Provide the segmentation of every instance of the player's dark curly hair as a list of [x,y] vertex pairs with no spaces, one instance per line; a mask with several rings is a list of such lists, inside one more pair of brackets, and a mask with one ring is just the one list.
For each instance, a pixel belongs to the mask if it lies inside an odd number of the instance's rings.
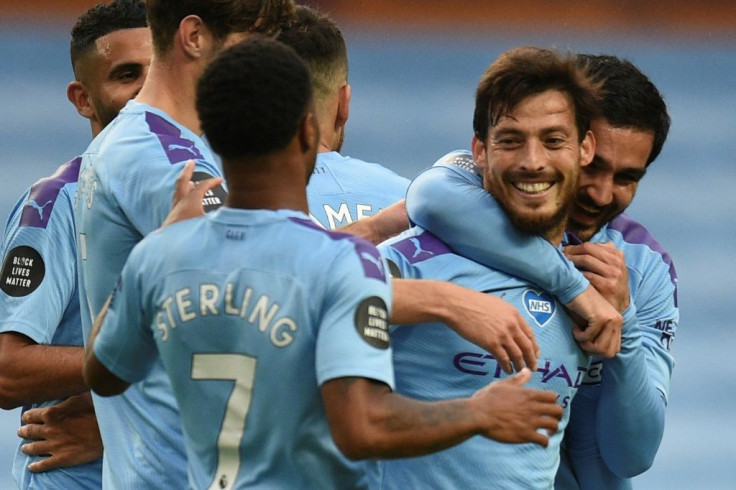
[[292,19],[295,7],[293,0],[146,0],[148,20],[152,33],[154,52],[158,54],[166,53],[172,45],[175,34],[182,20],[189,15],[198,15],[210,30],[216,39],[223,41],[230,33],[249,32],[272,35],[288,25]]
[[328,16],[310,7],[299,5],[296,9],[295,19],[289,27],[278,34],[277,39],[296,51],[308,66],[313,77],[313,85],[316,97],[331,94],[337,85],[346,83],[348,71],[348,61],[346,44],[341,31],[335,22]]
[[613,127],[632,128],[640,130],[652,131],[654,135],[653,147],[647,161],[647,165],[657,158],[666,140],[671,122],[663,96],[649,78],[630,61],[609,55],[580,54],[577,58],[580,66],[586,66],[593,79],[603,83],[604,96],[601,105],[601,113]]
[[99,3],[80,16],[72,29],[71,34],[70,53],[72,66],[76,71],[76,65],[78,61],[88,50],[94,46],[97,39],[112,32],[124,29],[147,27],[145,6],[142,0],[114,0],[108,3]]
[[295,135],[302,120],[311,104],[312,92],[310,76],[306,65],[292,49],[277,41],[261,36],[256,36],[237,44],[220,54],[208,67],[198,83],[196,107],[199,113],[202,128],[214,150],[225,159],[265,155],[286,147]]
[[476,102],[473,123],[474,132],[481,141],[486,141],[489,129],[497,124],[501,117],[511,112],[524,99],[551,89],[558,90],[569,95],[574,105],[579,140],[582,141],[589,128],[591,119],[597,114],[601,96],[600,89],[601,83],[593,81],[577,63],[575,57],[571,52],[564,56],[552,50],[535,47],[521,47],[507,51],[498,57],[487,69],[481,78],[476,94]]

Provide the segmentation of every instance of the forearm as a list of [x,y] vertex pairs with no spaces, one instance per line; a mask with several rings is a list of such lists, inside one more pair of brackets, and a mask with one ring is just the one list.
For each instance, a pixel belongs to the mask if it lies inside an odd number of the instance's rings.
[[81,393],[87,390],[82,377],[82,371],[84,352],[82,347],[68,346],[55,346],[35,344],[25,337],[17,334],[7,333],[2,336],[12,335],[17,337],[10,347],[4,340],[0,361],[2,368],[0,376],[0,406],[4,409],[10,409],[15,407],[54,400]]
[[651,466],[662,438],[664,427],[665,401],[650,379],[645,349],[642,345],[638,325],[635,325],[633,336],[625,339],[622,343],[622,349],[616,357],[604,361],[596,430],[602,457],[612,472],[621,477],[629,478],[644,472]]
[[365,408],[361,414],[346,421],[343,414],[333,413],[331,418],[328,408],[328,417],[335,441],[346,456],[352,459],[377,458],[387,459],[418,456],[442,450],[457,444],[478,433],[479,425],[469,400],[450,400],[438,402],[426,402],[414,400],[392,393],[388,387],[365,379],[351,378],[341,378],[323,385],[323,396],[336,396],[335,391],[344,393],[359,393],[366,383],[371,385],[370,393],[380,392],[378,397],[362,397],[368,403],[357,405]]
[[451,305],[462,304],[461,290],[459,286],[447,282],[430,280],[399,279],[394,278],[392,283],[393,291],[393,302],[391,318],[391,324],[412,324],[436,321],[444,321],[448,322],[452,320]]

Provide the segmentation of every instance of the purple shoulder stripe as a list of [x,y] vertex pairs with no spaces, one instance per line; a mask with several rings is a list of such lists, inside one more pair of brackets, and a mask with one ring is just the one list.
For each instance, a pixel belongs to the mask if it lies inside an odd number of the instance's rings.
[[319,226],[310,220],[301,218],[290,218],[290,220],[303,226],[317,230],[325,234],[334,240],[347,240],[352,242],[363,267],[364,272],[367,277],[386,282],[386,273],[384,269],[383,261],[377,249],[371,244],[363,239],[347,233],[338,232],[327,230]]
[[405,256],[409,262],[413,264],[437,256],[445,254],[452,253],[448,246],[435,236],[428,231],[424,231],[420,235],[404,239],[391,245],[395,249]]
[[173,164],[185,161],[190,159],[197,160],[203,160],[204,158],[194,142],[183,137],[180,130],[174,125],[160,116],[150,112],[146,112],[145,115],[147,123],[151,132],[157,136],[171,164]]
[[78,181],[81,160],[81,156],[76,158],[60,166],[55,173],[48,177],[39,180],[32,186],[27,200],[24,205],[22,212],[19,227],[29,227],[46,228],[54,206],[60,191],[66,184]]
[[625,214],[621,214],[608,223],[608,228],[620,232],[627,243],[645,245],[660,255],[669,268],[669,274],[672,282],[675,287],[675,306],[677,306],[677,276],[672,259],[669,254],[650,233],[645,227]]

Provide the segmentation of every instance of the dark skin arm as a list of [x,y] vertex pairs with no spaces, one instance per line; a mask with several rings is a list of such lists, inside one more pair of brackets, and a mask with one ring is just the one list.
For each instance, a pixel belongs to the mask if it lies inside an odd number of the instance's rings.
[[522,387],[532,374],[527,368],[516,376],[492,383],[477,391],[472,397],[432,402],[417,401],[394,393],[385,384],[363,378],[338,378],[324,383],[321,390],[333,438],[342,452],[351,459],[412,457],[431,453],[456,445],[475,435],[481,435],[501,442],[512,443],[532,442],[547,447],[548,437],[536,430],[545,429],[549,435],[556,431],[564,409],[556,403],[556,395],[552,392],[529,389]]
[[448,282],[423,280],[393,279],[393,304],[391,322],[397,324],[411,324],[440,321],[446,324],[465,339],[491,352],[506,373],[511,373],[513,367],[517,372],[526,366],[536,371],[536,360],[541,354],[532,329],[513,305],[495,296],[467,289]]
[[26,405],[54,400],[81,393],[87,390],[81,375],[83,359],[83,348],[72,346],[54,346],[37,344],[27,336],[12,332],[0,333],[0,398],[0,407],[7,410]]

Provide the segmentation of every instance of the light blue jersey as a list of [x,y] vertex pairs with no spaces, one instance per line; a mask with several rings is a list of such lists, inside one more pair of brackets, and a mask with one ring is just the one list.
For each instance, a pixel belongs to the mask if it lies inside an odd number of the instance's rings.
[[[3,265],[0,282],[0,332],[17,332],[42,345],[82,346],[83,342],[77,287],[75,228],[73,217],[73,202],[81,159],[76,158],[57,169],[54,174],[35,183],[14,206],[7,223],[2,248]],[[101,459],[93,463],[41,473],[32,473],[27,470],[28,465],[42,458],[22,454],[19,446],[13,463],[13,476],[20,489],[53,489],[64,488],[95,489],[101,486]],[[23,410],[57,404],[58,400],[23,407]],[[21,444],[31,442],[24,439]]]
[[[93,318],[98,314],[111,291],[133,246],[146,235],[161,226],[170,209],[175,182],[187,159],[196,160],[195,180],[210,176],[221,176],[210,151],[199,137],[170,118],[166,113],[131,100],[114,120],[95,138],[82,158],[75,213],[78,230],[79,282],[82,322],[86,340]],[[93,397],[105,449],[103,483],[106,488],[182,488],[186,486],[186,458],[177,409],[169,381],[162,366],[157,365],[145,380],[132,386],[124,395],[111,398]],[[219,188],[206,197],[206,208],[215,208],[223,203],[224,191]]]
[[232,209],[225,207],[203,218],[181,222],[149,235],[131,254],[95,344],[95,356],[115,375],[132,383],[143,378],[160,356],[172,381],[188,446],[190,488],[349,489],[366,487],[365,464],[348,461],[333,443],[318,386],[338,377],[360,377],[378,380],[394,388],[387,320],[391,298],[383,261],[373,245],[352,236],[322,230],[301,212]]
[[573,407],[570,426],[564,442],[568,467],[560,470],[572,473],[577,481],[565,483],[561,477],[555,487],[562,490],[583,489],[632,489],[631,478],[647,470],[652,464],[663,435],[665,414],[674,362],[670,350],[679,318],[676,272],[670,256],[643,226],[622,213],[612,220],[592,237],[593,242],[611,242],[624,253],[627,265],[631,300],[636,309],[639,339],[624,339],[620,353],[613,359],[593,361],[591,371],[599,373],[581,388]]
[[[559,462],[559,448],[569,416],[569,405],[586,377],[590,358],[579,347],[571,334],[572,322],[554,297],[528,282],[489,268],[455,254],[432,234],[416,227],[379,246],[394,271],[408,279],[429,279],[449,281],[467,288],[498,296],[516,307],[533,329],[541,350],[539,366],[527,386],[556,392],[559,404],[565,408],[558,432],[551,436],[547,449],[535,444],[507,444],[476,436],[457,446],[428,456],[381,462],[377,488],[388,489],[431,488],[454,489],[548,489],[552,487]],[[431,400],[470,396],[488,383],[507,376],[490,353],[467,341],[443,324],[434,323],[419,325],[398,325],[391,329],[397,392],[415,398]]]
[[[624,327],[621,352],[614,358],[606,361],[594,360],[591,365],[591,376],[581,388],[572,407],[571,418],[564,444],[565,453],[556,487],[561,490],[576,489],[620,489],[631,488],[630,478],[644,471],[651,465],[662,437],[664,426],[664,414],[674,362],[669,350],[679,321],[676,273],[670,257],[644,227],[625,215],[620,215],[601,229],[590,241],[611,242],[624,253],[628,270],[632,309],[637,317],[629,321],[639,328]],[[519,235],[508,235],[508,227],[474,226],[476,222],[497,223],[502,213],[491,196],[482,187],[469,152],[457,151],[446,155],[411,184],[407,197],[407,208],[410,218],[429,228],[468,257],[490,266],[501,263],[509,272],[539,284],[549,284],[549,278],[563,277],[567,264],[556,273],[549,270],[551,264],[538,244]],[[431,199],[437,194],[447,196],[439,207]],[[483,243],[484,247],[468,247],[467,243]]]
[[308,201],[311,217],[326,229],[336,229],[372,215],[404,198],[409,181],[380,165],[343,156],[336,152],[318,153],[316,165],[307,188]]

